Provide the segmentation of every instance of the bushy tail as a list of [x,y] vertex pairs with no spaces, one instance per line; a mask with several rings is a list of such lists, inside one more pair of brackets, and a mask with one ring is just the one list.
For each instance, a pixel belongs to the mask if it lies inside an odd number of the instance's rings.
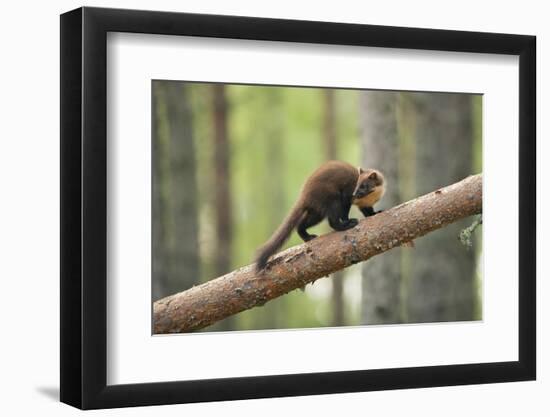
[[300,222],[305,214],[304,210],[299,203],[290,212],[282,223],[267,242],[258,250],[256,260],[256,270],[260,271],[264,269],[270,256],[274,254],[284,243]]

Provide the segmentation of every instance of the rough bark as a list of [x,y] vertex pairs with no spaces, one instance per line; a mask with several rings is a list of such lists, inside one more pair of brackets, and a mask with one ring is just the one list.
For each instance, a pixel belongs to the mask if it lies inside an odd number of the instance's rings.
[[155,302],[153,308],[153,320],[154,334],[187,332],[203,328],[233,314],[264,304],[268,301],[334,272],[377,255],[465,217],[480,213],[482,209],[482,177],[479,173],[455,184],[442,188],[371,217],[362,220],[355,228],[342,232],[333,232],[303,244],[290,248],[275,256],[262,273],[256,273],[253,265],[246,266],[203,284]]

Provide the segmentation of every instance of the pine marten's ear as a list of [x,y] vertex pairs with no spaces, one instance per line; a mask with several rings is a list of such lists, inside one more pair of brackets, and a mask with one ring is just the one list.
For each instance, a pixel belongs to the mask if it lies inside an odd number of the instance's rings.
[[359,167],[359,175],[363,174],[365,171],[363,168]]
[[378,173],[374,172],[370,174],[368,178],[371,179],[376,180],[377,178],[377,174]]

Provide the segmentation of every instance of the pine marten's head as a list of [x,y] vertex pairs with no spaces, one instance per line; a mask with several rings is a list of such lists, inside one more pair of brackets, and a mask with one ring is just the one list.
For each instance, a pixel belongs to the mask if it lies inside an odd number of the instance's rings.
[[359,175],[356,187],[352,196],[352,202],[360,208],[367,207],[372,207],[375,203],[381,199],[385,192],[385,183],[383,174],[381,172],[374,169],[365,169],[359,168]]

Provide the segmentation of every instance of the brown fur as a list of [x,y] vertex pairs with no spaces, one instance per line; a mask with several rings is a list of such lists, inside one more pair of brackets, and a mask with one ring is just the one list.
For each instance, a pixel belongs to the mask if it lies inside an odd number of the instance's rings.
[[[298,232],[304,241],[308,241],[316,236],[307,234],[306,229],[322,221],[329,213],[332,207],[338,204],[343,200],[342,196],[351,203],[351,197],[359,176],[359,170],[348,163],[340,161],[328,161],[319,167],[306,181],[296,203],[283,222],[268,241],[259,249],[256,261],[258,271],[266,266],[268,258],[279,249],[291,234],[292,230],[298,227]],[[336,224],[333,217],[331,226],[335,228],[346,227],[340,224]],[[347,219],[349,207],[343,216]]]
[[305,212],[303,208],[298,202],[293,208],[271,237],[258,251],[256,260],[257,266],[257,270],[261,270],[265,267],[270,256],[274,253],[281,247],[304,216]]
[[[338,161],[328,161],[311,174],[303,186],[298,200],[285,219],[272,236],[258,251],[256,262],[257,271],[264,269],[268,260],[284,243],[295,228],[303,241],[309,241],[317,236],[308,234],[307,229],[321,222],[324,218],[328,218],[330,226],[336,230],[345,230],[353,227],[357,224],[357,220],[348,218],[349,210],[352,203],[357,205],[366,216],[374,214],[371,207],[384,195],[384,177],[380,172],[372,169],[366,170],[359,169],[346,162]],[[353,199],[354,194],[359,198]]]

